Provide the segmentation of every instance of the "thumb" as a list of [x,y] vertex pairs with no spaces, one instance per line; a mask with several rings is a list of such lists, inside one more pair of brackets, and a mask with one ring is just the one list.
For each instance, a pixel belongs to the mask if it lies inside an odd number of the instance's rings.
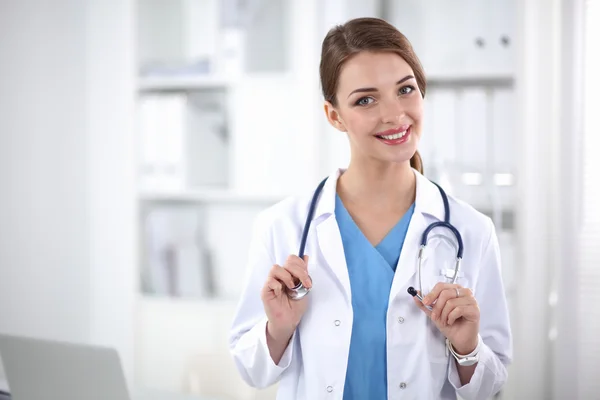
[[[308,270],[308,266],[309,256],[304,254],[303,259],[305,261],[305,265],[307,272]],[[308,278],[310,281],[311,289],[312,287],[312,279],[309,274]]]
[[418,307],[420,309],[429,317],[431,315],[431,311],[425,307],[419,299],[416,298],[418,297],[413,297],[413,299],[415,303]]

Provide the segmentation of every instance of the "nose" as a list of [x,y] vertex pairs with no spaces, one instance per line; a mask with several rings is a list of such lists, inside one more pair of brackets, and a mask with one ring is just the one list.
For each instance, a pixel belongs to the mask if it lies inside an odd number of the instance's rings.
[[381,119],[382,123],[387,124],[398,124],[404,115],[405,111],[400,103],[397,98],[392,99],[388,99],[384,101],[380,101]]

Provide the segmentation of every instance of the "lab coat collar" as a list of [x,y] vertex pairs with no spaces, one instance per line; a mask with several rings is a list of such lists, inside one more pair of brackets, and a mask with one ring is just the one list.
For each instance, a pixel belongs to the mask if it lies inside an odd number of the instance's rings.
[[313,220],[319,220],[320,217],[327,217],[335,213],[335,205],[337,186],[337,180],[346,169],[338,168],[330,174],[324,186],[316,208]]
[[443,222],[445,211],[442,197],[439,190],[436,185],[427,178],[417,171],[413,169],[416,177],[416,193],[415,210],[427,215],[431,216]]
[[[431,181],[413,168],[416,178],[416,189],[415,212],[420,212],[436,218],[441,221],[444,220],[444,211],[443,202],[439,190]],[[324,186],[314,215],[312,220],[318,220],[322,217],[327,217],[335,213],[335,204],[337,181],[345,169],[339,168],[330,174]]]

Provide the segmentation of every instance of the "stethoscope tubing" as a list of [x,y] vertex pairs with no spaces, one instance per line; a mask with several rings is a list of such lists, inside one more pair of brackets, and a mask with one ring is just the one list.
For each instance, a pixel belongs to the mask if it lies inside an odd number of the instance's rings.
[[[418,255],[418,276],[420,289],[422,295],[422,283],[421,272],[422,268],[423,254],[426,248],[429,234],[432,230],[439,227],[449,229],[457,240],[458,246],[453,279],[452,283],[456,283],[463,255],[463,241],[460,233],[450,222],[450,215],[449,202],[445,191],[437,183],[433,182],[438,188],[444,204],[444,221],[435,222],[429,225],[422,234],[421,240],[421,244]],[[320,183],[314,192],[302,233],[300,245],[298,253],[298,257],[303,258],[309,231],[316,207],[323,188],[328,178],[324,178]],[[287,294],[290,299],[295,300],[299,300],[305,297],[311,290],[307,288],[299,281],[294,288],[287,288]],[[409,293],[414,292],[418,294],[411,286]]]
[[[302,259],[304,256],[305,249],[309,231],[319,197],[328,178],[323,179],[315,190],[303,229],[300,245],[298,253],[298,257]],[[293,300],[299,300],[305,297],[310,291],[310,289],[305,287],[300,281],[292,289],[288,288],[287,293],[288,297]]]

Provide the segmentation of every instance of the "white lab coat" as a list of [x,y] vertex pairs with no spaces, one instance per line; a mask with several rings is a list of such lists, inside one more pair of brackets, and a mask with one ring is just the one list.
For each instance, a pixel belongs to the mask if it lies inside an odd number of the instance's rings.
[[[337,170],[328,179],[315,212],[304,253],[310,256],[308,269],[313,282],[308,308],[278,365],[272,361],[266,342],[266,317],[260,297],[260,291],[273,264],[283,265],[288,255],[297,253],[313,190],[302,196],[289,198],[262,212],[256,219],[248,262],[247,280],[234,320],[229,340],[231,353],[242,378],[253,387],[264,388],[279,382],[278,400],[299,400],[342,399],[343,394],[353,319],[350,284],[342,241],[334,213],[336,182],[342,170]],[[480,308],[480,333],[484,343],[480,353],[480,359],[470,383],[461,387],[455,362],[447,353],[444,338],[433,324],[415,304],[406,289],[411,285],[418,289],[417,257],[421,236],[427,225],[444,218],[444,207],[439,191],[428,179],[415,171],[417,178],[415,208],[392,284],[387,315],[387,353],[388,399],[456,399],[457,394],[464,399],[487,399],[501,389],[507,378],[506,366],[512,359],[512,341],[508,314],[500,268],[500,256],[497,238],[492,221],[467,204],[449,196],[451,222],[462,235],[464,246],[463,262],[457,284],[473,289]],[[432,234],[423,266],[423,288],[426,293],[435,283],[444,279],[442,275],[445,269],[454,265],[455,252],[443,238]]]

